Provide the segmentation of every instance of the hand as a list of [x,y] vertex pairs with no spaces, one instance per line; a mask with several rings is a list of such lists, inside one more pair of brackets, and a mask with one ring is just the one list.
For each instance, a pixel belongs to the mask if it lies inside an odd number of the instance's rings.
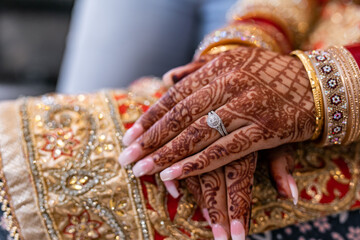
[[183,66],[178,67],[173,69],[169,71],[162,77],[164,84],[168,87],[170,87],[180,81],[187,76],[196,71],[206,64],[207,63],[212,60],[220,54],[213,54],[211,55],[203,55],[191,62]]
[[[194,176],[184,179],[188,190],[193,194],[197,203],[202,210],[204,217],[212,228],[215,239],[227,239],[231,235],[232,239],[238,239],[245,240],[245,235],[247,235],[249,230],[251,218],[251,196],[253,185],[253,181],[256,165],[257,153],[252,153],[225,166],[204,174],[198,176]],[[291,152],[293,150],[287,145],[279,148],[268,151],[261,156],[266,156],[265,160],[269,162],[270,166],[270,174],[276,184],[277,189],[280,196],[290,199],[296,206],[298,199],[298,192],[296,184],[291,174],[294,167],[294,159]],[[174,189],[169,191],[174,193]],[[176,193],[176,197],[180,194]]]
[[195,176],[184,179],[187,187],[194,196],[202,210],[204,217],[209,223],[212,229],[215,240],[220,239],[228,239],[230,235],[234,239],[240,239],[245,240],[245,236],[248,232],[250,223],[251,207],[251,195],[253,184],[253,178],[256,167],[257,153],[252,153],[223,167],[199,176]]
[[[305,70],[298,59],[255,48],[239,48],[220,55],[177,83],[146,113],[137,121],[133,128],[128,131],[124,137],[125,143],[133,143],[121,154],[119,161],[123,166],[143,158],[133,168],[135,175],[153,174],[162,170],[161,177],[164,181],[183,178],[208,172],[258,150],[273,148],[286,143],[308,140],[312,136],[315,126],[314,104],[309,81]],[[206,122],[207,114],[210,110],[215,110],[222,120],[229,134],[223,138],[216,130],[209,127]]]

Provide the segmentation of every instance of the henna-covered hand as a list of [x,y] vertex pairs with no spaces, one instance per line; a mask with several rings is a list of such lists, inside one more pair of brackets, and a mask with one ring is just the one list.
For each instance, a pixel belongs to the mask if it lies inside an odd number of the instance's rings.
[[180,81],[187,76],[199,69],[203,66],[208,62],[212,60],[220,54],[213,54],[211,55],[203,55],[198,58],[199,59],[194,59],[194,61],[182,66],[172,69],[163,75],[165,76],[162,77],[164,84],[168,87],[170,87]]
[[[257,159],[257,154],[252,153],[239,160],[234,161],[225,166],[204,174],[198,176],[194,176],[184,179],[187,189],[194,195],[195,199],[202,211],[205,218],[209,223],[212,228],[215,239],[228,239],[230,232],[232,239],[245,240],[245,235],[247,235],[250,227],[251,217],[251,204],[253,180]],[[294,164],[291,149],[287,144],[286,146],[268,151],[261,156],[266,156],[266,161],[269,161],[269,170],[278,190],[279,196],[287,198],[293,201],[296,206],[298,198],[298,192],[296,184],[291,174]]]
[[[315,127],[314,106],[310,84],[305,70],[298,59],[264,50],[255,48],[239,48],[220,55],[183,79],[172,87],[150,110],[141,117],[125,137],[141,135],[122,154],[119,160],[122,166],[142,159],[133,168],[135,176],[155,173],[164,170],[161,174],[163,180],[179,179],[208,172],[258,150],[273,148],[286,143],[303,141],[311,138]],[[223,138],[216,130],[209,127],[206,122],[207,114],[211,110],[215,111],[221,118],[229,134]]]
[[254,172],[256,167],[256,162],[257,154],[253,153],[244,157],[225,166],[199,176],[195,176],[185,179],[186,185],[202,209],[203,214],[205,218],[209,223],[212,228],[215,240],[220,239],[228,239],[230,235],[234,239],[241,239],[245,240],[245,236],[248,232],[250,223],[251,205],[251,196]]

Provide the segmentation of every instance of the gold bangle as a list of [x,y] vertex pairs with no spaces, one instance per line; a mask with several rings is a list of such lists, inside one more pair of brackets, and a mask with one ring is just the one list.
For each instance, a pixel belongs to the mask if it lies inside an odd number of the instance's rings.
[[259,47],[273,51],[278,52],[282,51],[275,39],[270,35],[263,30],[257,27],[253,24],[247,23],[237,24],[230,25],[215,31],[206,36],[199,46],[195,54],[195,58],[197,58],[204,54],[208,54],[210,50],[214,49],[216,47],[231,45]]
[[214,54],[218,54],[222,52],[228,51],[239,47],[239,46],[243,46],[239,44],[225,44],[227,45],[222,45],[214,47],[209,50],[208,50],[207,54],[214,55]]
[[288,36],[294,45],[298,46],[305,37],[311,25],[311,23],[316,17],[318,10],[318,3],[313,0],[301,0],[297,1],[281,0],[243,0],[234,5],[230,10],[227,16],[229,21],[242,19],[261,18],[269,20],[279,25]]
[[315,109],[316,123],[316,127],[312,137],[311,140],[315,140],[318,139],[321,134],[323,126],[324,120],[323,114],[324,110],[323,98],[322,95],[320,83],[315,70],[307,55],[302,51],[298,50],[291,52],[291,55],[297,56],[300,60],[304,66],[309,78],[313,95],[314,99]]
[[344,139],[342,144],[350,144],[356,140],[358,136],[360,120],[358,116],[359,116],[359,83],[355,76],[357,75],[351,65],[352,56],[345,48],[341,47],[331,47],[327,50],[334,56],[337,65],[340,71],[341,75],[344,80],[345,86],[347,91],[349,110],[349,114],[347,131]]
[[349,108],[348,103],[347,92],[343,76],[341,75],[334,56],[331,50],[315,50],[317,51],[305,52],[314,68],[321,87],[324,107],[324,129],[321,141],[321,146],[326,146],[336,144],[342,144],[347,132]]

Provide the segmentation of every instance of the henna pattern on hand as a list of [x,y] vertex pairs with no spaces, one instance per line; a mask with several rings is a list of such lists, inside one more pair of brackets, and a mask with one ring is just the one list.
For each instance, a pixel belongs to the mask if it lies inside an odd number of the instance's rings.
[[[224,194],[226,193],[225,188],[225,184],[224,180],[223,169],[221,168],[200,176],[203,196],[206,206],[208,210],[210,219],[212,224],[222,222],[226,220],[226,217],[224,213],[221,208],[225,202],[223,203],[219,202],[219,199],[224,198]],[[222,209],[226,211],[226,208]]]
[[247,232],[250,224],[251,212],[251,200],[254,174],[256,167],[257,153],[253,153],[246,156],[240,160],[233,162],[229,164],[225,167],[227,186],[228,206],[229,213],[231,221],[235,219],[240,220],[244,223],[244,227]]
[[[264,145],[261,148],[268,148],[275,147],[284,143],[300,141],[306,140],[310,138],[314,130],[315,124],[313,99],[311,95],[310,85],[303,67],[296,59],[261,50],[254,50],[249,62],[244,64],[237,72],[232,74],[233,78],[229,80],[241,85],[249,85],[249,91],[243,93],[241,98],[234,98],[225,106],[230,110],[220,118],[231,119],[241,118],[244,116],[253,123],[246,133],[242,132],[235,134],[233,138],[230,142],[209,147],[202,152],[195,162],[186,163],[183,167],[183,173],[186,175],[194,171],[203,169],[210,165],[211,162],[220,158],[213,156],[223,156],[235,155],[250,149],[254,151],[258,149],[251,149],[255,143],[262,141]],[[173,152],[175,155],[180,153]]]
[[[183,165],[183,175],[188,175],[197,170],[203,170],[220,158],[224,158],[231,160],[257,150],[275,147],[281,144],[306,140],[310,138],[315,128],[314,105],[309,81],[305,70],[301,63],[298,59],[259,49],[251,48],[239,48],[223,54],[213,60],[175,85],[154,109],[154,113],[150,109],[150,114],[143,116],[150,119],[148,123],[153,125],[138,140],[143,150],[142,155],[148,154],[158,149],[152,156],[157,167],[163,167],[185,158],[205,148],[194,160]],[[223,121],[226,127],[231,134],[232,139],[212,144],[219,137],[216,131],[208,127],[205,121],[207,112],[213,108],[218,108],[217,113]],[[163,111],[155,111],[159,106],[163,106]],[[162,147],[167,141],[171,141]],[[162,116],[161,120],[157,120]]]
[[[158,104],[149,109],[148,113],[144,114],[140,121],[142,125],[150,128],[138,141],[144,150],[151,151],[159,147],[195,120],[193,116],[209,107],[210,105],[223,104],[225,98],[230,98],[233,94],[241,92],[240,85],[236,88],[230,87],[226,90],[232,90],[223,96],[224,87],[222,83],[214,84],[205,90],[204,87],[218,77],[223,78],[226,83],[226,74],[231,70],[233,65],[237,65],[231,57],[223,54],[213,60],[205,65],[197,71],[184,78],[184,79],[169,90],[168,94],[161,98]],[[247,51],[243,51],[241,55],[239,52],[237,60],[240,62],[246,60],[251,54]],[[166,109],[170,109],[175,106],[175,102],[179,104],[164,116]],[[186,104],[179,101],[186,99],[190,101]],[[190,98],[192,93],[197,93],[196,97]],[[154,123],[162,117],[161,122]]]
[[202,208],[206,207],[205,205],[204,207],[204,202],[203,195],[201,190],[201,186],[199,178],[199,176],[194,176],[184,179],[184,181],[186,186],[189,191],[194,197],[197,204]]

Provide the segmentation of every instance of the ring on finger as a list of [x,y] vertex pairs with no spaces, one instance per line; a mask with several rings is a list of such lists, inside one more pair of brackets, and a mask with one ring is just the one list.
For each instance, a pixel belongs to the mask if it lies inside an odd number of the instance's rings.
[[216,111],[210,111],[208,114],[207,122],[208,126],[212,128],[217,130],[220,134],[220,135],[224,137],[224,136],[228,135],[228,133],[224,125],[222,120],[221,119],[215,112]]

